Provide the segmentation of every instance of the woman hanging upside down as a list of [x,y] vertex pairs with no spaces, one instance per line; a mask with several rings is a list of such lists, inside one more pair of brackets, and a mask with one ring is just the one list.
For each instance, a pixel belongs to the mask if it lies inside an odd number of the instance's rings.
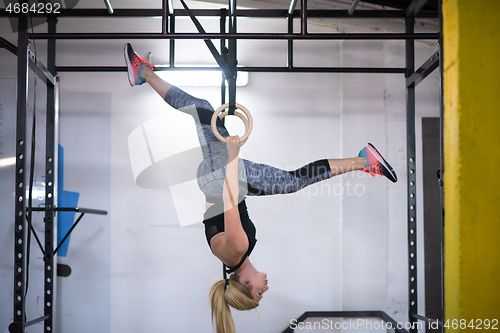
[[313,162],[293,171],[284,171],[268,165],[255,163],[238,157],[240,141],[238,136],[230,136],[221,119],[217,118],[216,126],[220,134],[227,139],[226,143],[219,141],[212,132],[211,121],[214,110],[207,101],[193,97],[176,87],[164,81],[153,72],[153,66],[135,52],[130,44],[126,44],[124,52],[131,86],[140,85],[146,82],[172,107],[189,114],[194,118],[203,156],[197,172],[198,185],[206,197],[206,211],[204,215],[205,232],[208,244],[214,255],[222,261],[224,272],[230,275],[229,279],[220,279],[211,288],[209,295],[212,311],[212,316],[215,320],[217,333],[234,333],[235,328],[229,306],[239,310],[249,310],[257,307],[264,294],[269,288],[266,274],[258,271],[250,262],[249,257],[256,243],[256,229],[249,217],[245,201],[245,196],[256,196],[293,193],[317,182],[351,171],[360,171],[385,176],[394,183],[398,179],[392,168],[371,144],[363,148],[357,157],[345,159],[325,159]]

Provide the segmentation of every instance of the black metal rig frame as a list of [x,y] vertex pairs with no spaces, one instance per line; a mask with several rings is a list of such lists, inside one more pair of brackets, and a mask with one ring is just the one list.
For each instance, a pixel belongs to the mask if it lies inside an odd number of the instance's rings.
[[[440,12],[420,10],[428,0],[413,0],[407,10],[313,10],[307,9],[307,0],[301,0],[301,10],[295,10],[296,0],[292,0],[288,10],[236,10],[236,0],[230,0],[229,9],[212,10],[198,9],[173,9],[169,0],[162,0],[162,9],[114,9],[106,2],[107,9],[62,9],[58,17],[162,17],[162,31],[158,33],[56,33],[57,16],[48,16],[48,33],[28,33],[28,14],[17,14],[19,27],[17,47],[0,37],[0,46],[18,56],[18,71],[16,157],[15,247],[14,290],[14,321],[9,328],[10,332],[25,332],[26,327],[44,320],[44,333],[52,333],[54,321],[53,292],[54,270],[54,219],[56,211],[65,209],[56,207],[54,203],[55,135],[55,121],[57,98],[57,72],[106,72],[127,71],[125,66],[110,67],[88,66],[56,66],[56,39],[170,39],[170,64],[159,70],[186,70],[194,68],[175,67],[175,39],[220,39],[222,51],[229,40],[229,54],[222,52],[226,64],[234,71],[263,72],[346,73],[385,73],[404,74],[406,79],[407,146],[407,163],[408,273],[409,284],[408,323],[415,323],[419,320],[428,322],[432,319],[418,315],[417,284],[416,170],[415,104],[415,87],[440,65],[442,82],[442,42],[437,52],[415,71],[414,40],[442,40],[441,31],[437,33],[414,33],[415,18],[440,18]],[[45,220],[45,240],[44,261],[45,267],[44,316],[27,322],[25,314],[26,262],[26,200],[25,196],[26,170],[25,156],[26,152],[26,116],[28,65],[47,85],[46,175]],[[293,40],[406,40],[405,68],[325,67],[297,67],[293,65]],[[405,20],[406,33],[307,33],[307,18],[347,19],[352,18],[400,18]],[[236,59],[236,42],[240,39],[269,40],[288,40],[287,67],[250,67],[238,66]],[[273,18],[288,19],[288,33],[236,33],[236,17]],[[220,33],[175,33],[175,17],[189,16],[190,12],[197,17],[220,17]],[[296,320],[300,322],[312,317],[378,317],[387,322],[396,323],[383,311],[341,311],[337,312],[306,312]],[[47,68],[34,58],[29,48],[29,39],[44,39],[48,41]],[[107,212],[78,208],[65,208],[85,213],[104,214]],[[293,20],[300,18],[300,33],[293,33]],[[225,102],[225,84],[223,80],[222,87],[222,101]],[[225,19],[229,18],[229,34],[225,30]],[[409,333],[417,333],[418,326],[409,328]],[[0,17],[14,17],[3,10]],[[441,120],[443,112],[442,99],[443,93],[441,85]],[[207,68],[203,70],[219,70],[219,67]],[[408,332],[396,327],[398,332]],[[284,332],[294,331],[289,327]]]

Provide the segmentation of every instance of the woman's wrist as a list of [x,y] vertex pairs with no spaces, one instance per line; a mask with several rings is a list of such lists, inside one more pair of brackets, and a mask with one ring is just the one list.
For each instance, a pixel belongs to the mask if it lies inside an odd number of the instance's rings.
[[234,160],[238,160],[238,154],[229,154],[228,161],[228,163],[232,162]]

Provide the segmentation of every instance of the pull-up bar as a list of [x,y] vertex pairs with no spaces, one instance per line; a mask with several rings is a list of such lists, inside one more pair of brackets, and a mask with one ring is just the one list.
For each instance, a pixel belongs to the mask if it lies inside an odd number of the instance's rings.
[[[67,212],[77,212],[81,213],[70,229],[59,243],[52,254],[56,255],[58,250],[70,235],[71,233],[76,227],[86,213],[90,214],[103,215],[107,215],[108,211],[85,208],[77,207],[57,207],[52,210],[56,211]],[[49,208],[35,207],[37,208],[32,208],[32,211],[45,211]]]
[[[49,315],[45,315],[36,319],[25,322],[24,325],[25,328],[33,325],[51,318],[51,316]],[[9,325],[9,332],[14,333],[23,333],[23,329],[21,325],[19,323],[15,322],[14,322]]]
[[[93,214],[100,215],[107,215],[108,213],[107,211],[103,210],[92,209],[79,207],[57,207],[52,210],[56,211],[64,211],[68,212],[69,211],[76,212]],[[32,211],[45,211],[48,209],[41,207],[36,207],[32,208]]]

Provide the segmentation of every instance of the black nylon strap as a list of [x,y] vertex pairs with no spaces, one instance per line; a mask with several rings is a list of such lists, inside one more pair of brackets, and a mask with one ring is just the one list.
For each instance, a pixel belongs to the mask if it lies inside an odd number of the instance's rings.
[[[228,66],[213,44],[210,39],[205,39],[204,41],[221,69],[224,75],[228,80],[234,78],[234,74],[232,74]],[[192,13],[184,1],[180,0],[182,4],[192,20],[199,32],[199,33],[204,34],[206,33],[201,24]]]
[[223,262],[223,277],[225,281],[224,292],[228,291],[227,290],[228,284],[229,284],[229,280],[227,276],[227,267]]
[[229,97],[229,102],[228,115],[234,115],[236,106],[235,108],[236,101],[235,103],[236,95],[236,78],[230,78],[232,79],[228,79]]
[[[234,115],[235,111],[236,87],[236,79],[237,71],[231,71],[226,60],[219,53],[210,39],[205,39],[204,41],[209,49],[220,68],[228,82],[229,96],[229,102],[228,115]],[[199,33],[206,34],[205,30],[197,19],[192,13],[189,8],[183,0],[180,0],[183,6],[188,13],[191,19],[199,32]],[[234,66],[236,67],[236,40],[230,40],[230,45],[229,52],[230,58],[234,58]],[[233,31],[235,29],[235,22],[230,22]],[[229,18],[232,20],[234,18]]]

